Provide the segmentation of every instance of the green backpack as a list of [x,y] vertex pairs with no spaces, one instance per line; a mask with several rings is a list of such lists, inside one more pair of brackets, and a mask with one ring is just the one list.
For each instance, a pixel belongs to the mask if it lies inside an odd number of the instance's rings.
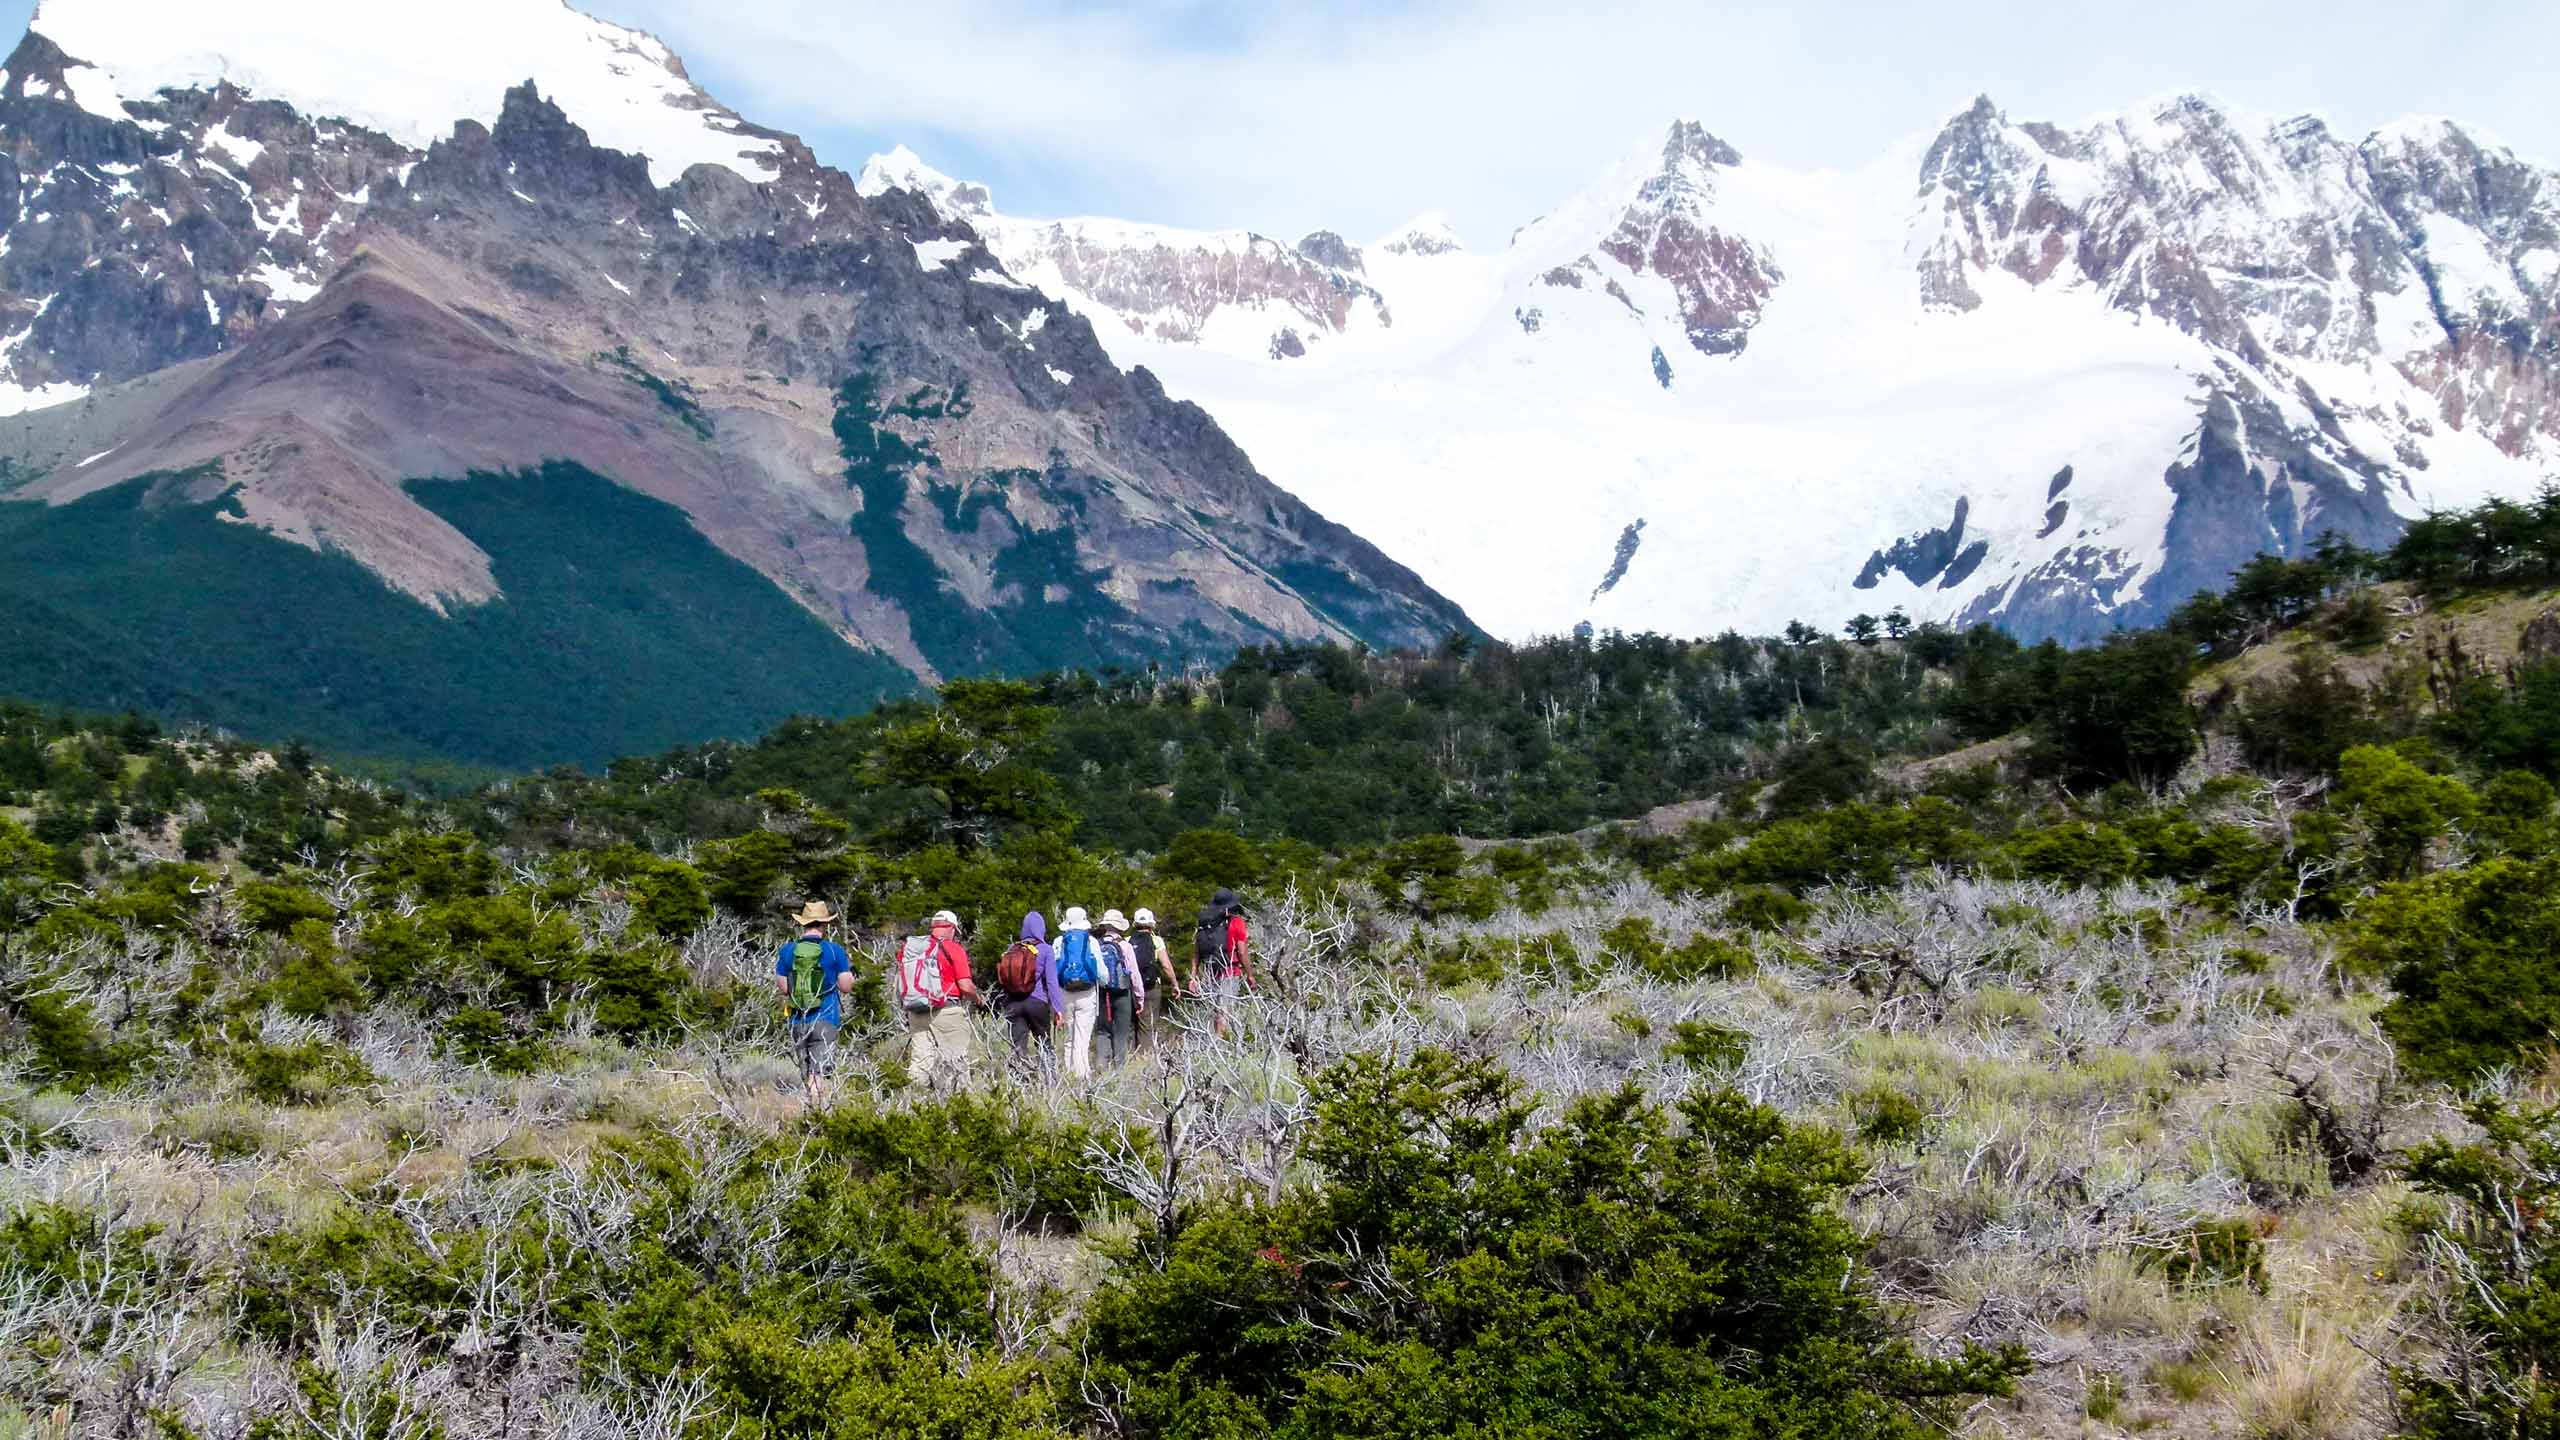
[[795,1015],[804,1015],[819,1008],[825,999],[825,947],[822,941],[804,938],[794,944],[791,952],[790,1007]]

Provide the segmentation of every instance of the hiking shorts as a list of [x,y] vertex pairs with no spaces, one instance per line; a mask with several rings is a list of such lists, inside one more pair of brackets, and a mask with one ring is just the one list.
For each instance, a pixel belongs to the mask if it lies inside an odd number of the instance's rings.
[[791,1023],[792,1047],[803,1077],[822,1075],[830,1069],[839,1038],[839,1026],[822,1020]]

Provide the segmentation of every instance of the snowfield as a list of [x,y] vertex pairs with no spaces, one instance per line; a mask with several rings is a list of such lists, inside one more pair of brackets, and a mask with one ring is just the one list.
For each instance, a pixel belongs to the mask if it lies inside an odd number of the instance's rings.
[[[1315,325],[1274,294],[1236,293],[1185,337],[1077,287],[1054,259],[1059,231],[1135,254],[1246,253],[1263,237],[1094,220],[1047,222],[1001,216],[984,189],[942,176],[907,151],[874,160],[864,184],[917,189],[977,229],[1012,272],[1086,315],[1117,363],[1151,368],[1173,394],[1203,404],[1271,477],[1412,567],[1495,633],[1518,637],[1591,626],[1682,633],[1775,630],[1798,618],[1830,629],[1857,611],[1944,618],[1995,613],[2042,575],[2073,575],[2101,631],[2119,609],[2136,622],[2166,606],[2144,587],[2168,568],[2176,495],[2167,472],[2192,461],[2216,395],[2247,399],[2237,429],[2270,516],[2319,518],[2324,496],[2276,456],[2307,448],[2398,516],[2531,490],[2552,463],[2547,445],[2512,454],[2440,417],[2446,405],[2397,366],[2445,344],[2447,333],[2414,270],[2362,297],[2303,287],[2267,299],[2248,270],[2282,259],[2294,233],[2363,204],[2345,164],[2288,166],[2276,148],[2303,123],[2235,122],[2263,138],[2209,164],[2187,137],[2199,101],[2171,96],[2093,125],[2084,156],[2041,156],[2014,127],[2002,136],[2032,193],[2097,216],[2136,169],[2180,196],[2217,284],[2266,312],[2252,321],[2277,351],[2244,356],[2063,268],[2034,283],[1997,265],[1964,264],[1973,308],[1929,303],[1915,277],[1924,261],[1968,248],[1943,194],[1918,184],[1933,137],[1912,137],[1857,171],[1800,173],[1758,163],[1674,164],[1653,139],[1489,256],[1469,253],[1429,215],[1366,246],[1344,280],[1376,291],[1338,327]],[[1737,241],[1780,277],[1737,354],[1701,354],[1684,326],[1682,293],[1652,266],[1636,272],[1601,248],[1622,221],[1673,215]],[[2465,220],[2433,214],[2418,241],[2453,313],[2523,316],[2557,269],[2545,249],[2506,260]],[[1866,589],[1853,582],[1899,539],[1950,526],[1962,501],[1964,545],[1987,544],[1979,562],[1913,581],[1889,568]],[[1624,578],[1599,594],[1622,534],[1644,525]],[[1284,324],[1304,341],[1301,354],[1277,353]],[[2272,518],[2262,543],[2289,543]]]

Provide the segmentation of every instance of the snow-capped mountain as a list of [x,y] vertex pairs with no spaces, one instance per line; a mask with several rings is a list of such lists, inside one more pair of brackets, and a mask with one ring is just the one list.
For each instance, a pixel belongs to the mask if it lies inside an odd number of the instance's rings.
[[[1320,231],[1293,248],[1245,231],[1203,232],[1095,218],[1029,222],[998,215],[987,188],[941,175],[903,147],[868,161],[856,185],[869,198],[898,188],[927,196],[940,214],[967,222],[1014,273],[1083,298],[1088,307],[1145,338],[1283,357],[1303,352],[1304,336],[1324,337],[1355,324],[1387,323],[1379,293],[1361,280],[1361,257],[1338,237]],[[1277,317],[1277,329],[1262,323],[1262,316]]]
[[2560,465],[2560,179],[2451,121],[2412,121],[2348,142],[2311,119],[2253,120],[2200,97],[2176,95],[2072,128],[2011,120],[1987,99],[1853,172],[1797,173],[1749,160],[1693,122],[1679,122],[1486,256],[1426,220],[1360,249],[1322,232],[1296,244],[1098,220],[1038,222],[1003,216],[984,187],[949,180],[902,151],[865,169],[865,190],[910,189],[978,232],[1015,273],[1067,298],[1122,364],[1144,364],[1218,416],[1267,473],[1389,549],[1499,633],[1557,632],[1579,625],[1691,632],[1890,610],[2081,640],[2152,619],[2262,550],[2302,551],[2327,530],[2379,544],[2424,509],[2531,491]]
[[392,590],[449,617],[507,596],[504,558],[417,494],[413,480],[508,474],[565,459],[664,503],[851,648],[885,657],[917,677],[1206,653],[1275,640],[1435,641],[1467,617],[1372,547],[1268,483],[1207,415],[1111,362],[1082,317],[1015,276],[964,225],[909,194],[864,190],[792,136],[751,124],[701,91],[661,42],[546,0],[474,0],[381,13],[304,0],[228,8],[178,0],[46,0],[0,75],[0,532],[86,521],[81,503],[142,481],[153,505],[214,506],[245,530],[358,563]]

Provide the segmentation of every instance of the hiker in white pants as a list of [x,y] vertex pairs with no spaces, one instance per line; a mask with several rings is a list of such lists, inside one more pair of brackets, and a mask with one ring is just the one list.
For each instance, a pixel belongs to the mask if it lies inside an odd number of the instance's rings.
[[1100,985],[1103,958],[1083,906],[1067,908],[1053,952],[1059,989],[1064,992],[1067,1027],[1067,1070],[1072,1077],[1085,1078],[1092,1074],[1092,1045],[1101,1002]]

